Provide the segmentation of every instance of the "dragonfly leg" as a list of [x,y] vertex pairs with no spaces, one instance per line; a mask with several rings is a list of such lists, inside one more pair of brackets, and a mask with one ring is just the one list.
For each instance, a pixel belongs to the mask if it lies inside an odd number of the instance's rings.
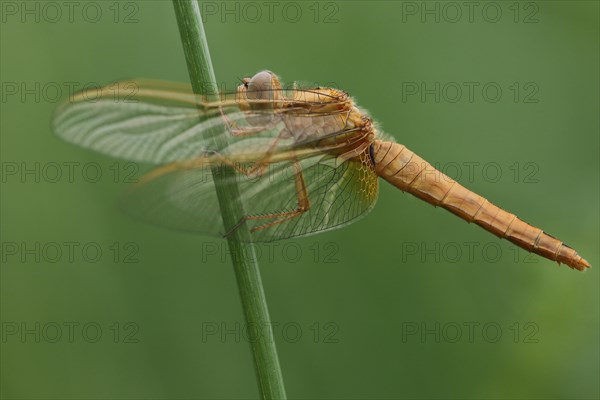
[[257,126],[243,127],[241,128],[237,127],[236,121],[232,121],[224,111],[220,105],[219,107],[219,111],[224,122],[227,127],[227,129],[233,137],[251,136],[261,132],[266,129],[270,129],[276,125],[278,121],[275,119],[263,126]]
[[258,177],[262,176],[269,163],[270,160],[276,149],[277,144],[286,132],[288,131],[284,129],[278,136],[274,138],[269,147],[264,153],[263,157],[257,161],[249,168],[244,167],[232,161],[225,156],[213,150],[211,154],[217,158],[222,163],[231,167],[238,172],[246,176],[254,176]]
[[[216,151],[210,151],[206,153],[215,158],[218,163],[224,164],[232,168],[237,172],[249,177],[261,177],[264,173],[275,150],[276,145],[281,136],[275,138],[262,158],[257,161],[249,168],[242,166]],[[136,185],[145,183],[175,170],[197,168],[210,165],[216,163],[213,161],[208,161],[204,156],[200,158],[170,163],[157,168],[144,175]]]
[[227,129],[231,134],[233,136],[246,136],[254,134],[261,131],[260,130],[261,127],[255,127],[254,129],[250,128],[239,128],[236,126],[236,122],[231,120],[225,112],[221,106],[219,106],[219,111],[224,122],[227,127]]
[[269,164],[269,160],[272,154],[267,154],[262,158],[254,163],[251,167],[245,167],[221,154],[217,152],[211,152],[211,155],[216,158],[219,163],[226,165],[234,169],[235,171],[248,177],[261,177]]
[[310,203],[306,186],[301,167],[296,159],[293,163],[295,170],[294,178],[295,180],[295,187],[297,194],[297,199],[298,205],[296,210],[290,211],[276,212],[267,214],[255,215],[249,215],[244,217],[224,235],[224,238],[228,236],[246,221],[251,220],[274,219],[273,221],[252,228],[251,232],[263,230],[282,223],[302,215],[304,213],[310,209]]

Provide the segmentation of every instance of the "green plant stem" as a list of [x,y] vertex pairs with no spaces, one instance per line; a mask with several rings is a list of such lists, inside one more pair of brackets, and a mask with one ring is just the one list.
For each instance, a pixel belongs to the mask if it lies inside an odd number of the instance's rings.
[[[254,248],[251,243],[250,233],[244,223],[227,237],[248,331],[259,328],[263,331],[272,327]],[[173,0],[174,7],[192,86],[195,93],[210,99],[219,95],[200,12],[197,0]],[[273,335],[263,334],[250,341],[260,393],[263,399],[286,399],[282,375]],[[212,172],[223,221],[226,231],[237,224],[244,214],[239,192],[235,179],[228,179],[234,175],[234,170],[220,166],[213,168]],[[216,137],[216,145],[219,150],[226,146],[226,138]]]

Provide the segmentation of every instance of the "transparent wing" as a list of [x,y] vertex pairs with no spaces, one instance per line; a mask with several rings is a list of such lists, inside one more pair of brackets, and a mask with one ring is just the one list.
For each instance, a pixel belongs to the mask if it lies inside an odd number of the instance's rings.
[[[194,158],[206,152],[217,151],[229,153],[232,157],[245,154],[258,154],[262,150],[255,147],[261,141],[249,142],[244,139],[252,137],[277,139],[270,150],[277,152],[325,138],[343,134],[347,129],[347,113],[334,109],[327,112],[311,112],[310,108],[296,108],[288,105],[307,103],[317,106],[321,104],[311,91],[297,89],[290,91],[288,100],[278,100],[276,105],[264,100],[245,100],[246,104],[261,106],[242,110],[235,93],[222,94],[219,101],[208,102],[192,93],[187,85],[153,81],[132,80],[118,82],[99,89],[89,89],[74,96],[70,102],[59,107],[53,119],[53,130],[58,136],[71,143],[114,157],[135,161],[159,164]],[[215,149],[214,138],[220,135],[227,135],[226,142],[233,145],[228,149]],[[244,141],[242,146],[235,142]]]
[[[273,224],[278,218],[255,219],[247,220],[246,224],[252,229],[252,241],[264,242],[306,235],[337,228],[352,222],[365,215],[375,204],[378,188],[378,181],[366,153],[358,159],[341,161],[332,156],[319,154],[303,158],[299,161],[310,203],[309,209],[300,215]],[[188,164],[175,164],[161,167],[151,172],[124,197],[122,205],[127,213],[139,219],[166,227],[181,230],[221,236],[225,233],[210,169],[211,158],[197,160],[195,166]],[[298,193],[294,183],[296,170],[291,161],[283,161],[271,164],[261,177],[251,177],[241,174],[236,174],[225,179],[235,179],[239,187],[246,215],[254,216],[283,214],[296,210],[298,205]],[[272,223],[264,229],[259,227]]]

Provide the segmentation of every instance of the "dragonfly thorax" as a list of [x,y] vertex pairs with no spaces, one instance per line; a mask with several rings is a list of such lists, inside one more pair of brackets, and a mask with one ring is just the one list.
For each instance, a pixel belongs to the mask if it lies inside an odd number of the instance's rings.
[[285,127],[279,134],[281,138],[292,138],[298,146],[328,149],[333,153],[347,157],[352,157],[365,151],[375,138],[375,132],[371,120],[364,111],[355,105],[351,97],[345,91],[333,88],[322,87],[300,88],[294,85],[289,89],[282,88],[279,78],[270,71],[261,71],[252,77],[243,79],[243,84],[238,87],[239,100],[238,105],[243,111],[253,111],[260,114],[251,121],[263,124],[267,121],[281,121]]

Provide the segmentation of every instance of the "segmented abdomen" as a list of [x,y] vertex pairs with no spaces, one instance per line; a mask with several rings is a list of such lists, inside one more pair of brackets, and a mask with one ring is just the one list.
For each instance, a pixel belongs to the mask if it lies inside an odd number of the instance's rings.
[[545,233],[540,229],[520,220],[517,216],[506,211],[491,203],[486,199],[469,190],[436,169],[423,159],[408,149],[403,145],[391,142],[377,140],[372,143],[376,173],[395,186],[435,206],[440,206],[469,222],[473,222],[497,236],[508,240],[520,247],[554,261],[566,264],[574,269],[583,270],[591,265],[577,253],[577,252],[557,239]]

